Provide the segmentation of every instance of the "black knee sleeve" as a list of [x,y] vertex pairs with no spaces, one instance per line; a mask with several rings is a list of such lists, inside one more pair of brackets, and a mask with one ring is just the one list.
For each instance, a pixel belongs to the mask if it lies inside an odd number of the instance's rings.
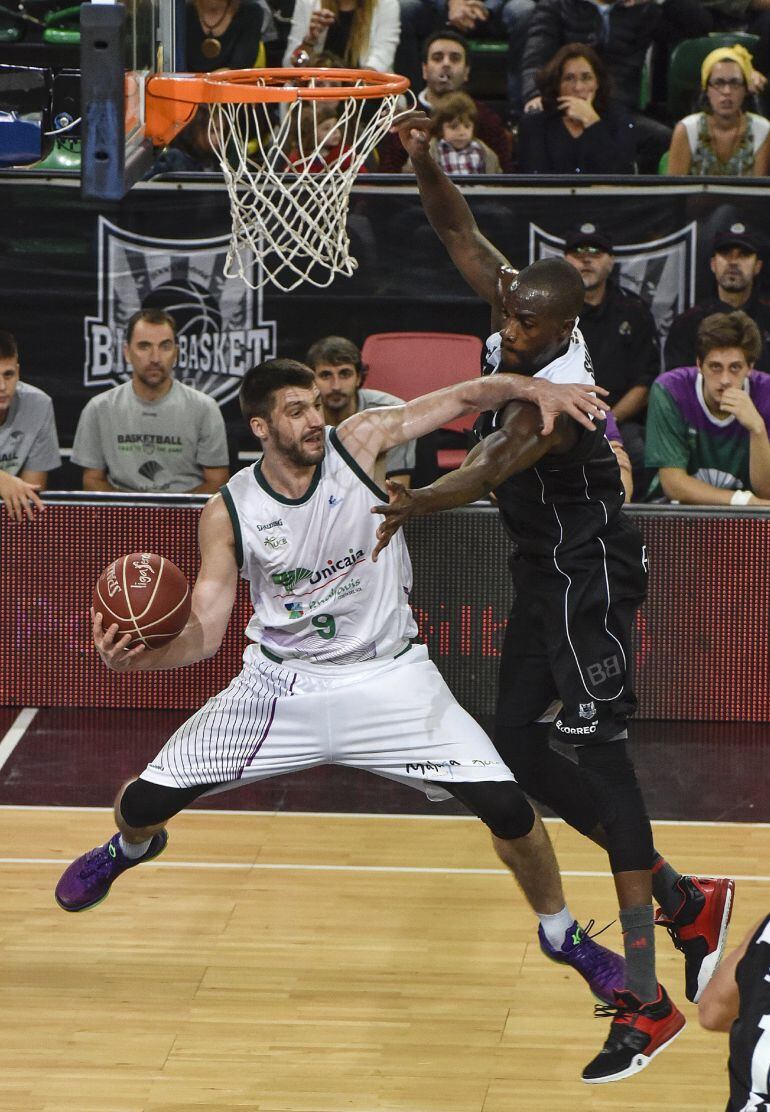
[[443,783],[439,786],[448,791],[486,824],[496,837],[506,840],[511,840],[525,837],[532,831],[535,820],[535,812],[520,787],[514,781],[486,782]]
[[628,755],[623,739],[578,748],[578,758],[581,771],[590,785],[598,809],[600,822],[606,832],[609,857],[613,873],[649,869],[654,853],[653,841],[649,818],[632,762]]
[[177,788],[161,785],[139,778],[127,786],[120,800],[120,813],[126,824],[135,829],[141,829],[162,824],[208,790],[209,785],[200,785],[188,788]]
[[495,744],[506,763],[514,773],[521,788],[534,799],[550,808],[573,828],[586,835],[594,831],[600,821],[592,793],[584,783],[581,771],[576,762],[553,749],[549,742],[549,723],[533,723],[525,726],[509,728],[505,733],[504,740],[498,737]]

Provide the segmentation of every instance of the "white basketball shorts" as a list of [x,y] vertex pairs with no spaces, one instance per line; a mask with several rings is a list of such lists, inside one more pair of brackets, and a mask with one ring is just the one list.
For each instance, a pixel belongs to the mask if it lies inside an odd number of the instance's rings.
[[249,782],[326,764],[335,764],[363,769],[425,790],[431,798],[447,798],[447,792],[427,787],[424,781],[445,782],[514,781],[514,777],[483,730],[455,699],[423,646],[417,644],[398,658],[343,666],[327,666],[295,661],[276,664],[256,653],[230,685],[206,703],[175,732],[140,777],[158,784],[182,788],[211,783],[213,791],[222,791]]

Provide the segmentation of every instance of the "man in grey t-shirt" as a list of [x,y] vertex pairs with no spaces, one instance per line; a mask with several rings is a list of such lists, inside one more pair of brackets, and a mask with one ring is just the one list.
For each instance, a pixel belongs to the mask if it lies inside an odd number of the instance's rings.
[[59,467],[61,462],[52,402],[50,397],[40,389],[20,380],[20,368],[17,344],[10,332],[0,331],[0,495],[10,516],[20,521],[24,513],[31,518],[33,506],[41,510],[44,506],[34,491],[46,488],[49,471]]
[[141,309],[128,322],[123,354],[132,367],[132,379],[91,399],[84,408],[77,426],[71,459],[84,469],[83,482],[84,490],[105,491],[215,493],[229,478],[227,441],[224,422],[217,403],[211,397],[174,379],[173,372],[178,353],[175,319],[160,309]]
[[[354,413],[371,408],[404,404],[404,400],[384,392],[366,389],[361,386],[363,370],[360,352],[353,343],[342,337],[329,336],[315,342],[308,351],[305,362],[313,370],[322,401],[326,423],[335,427]],[[385,478],[396,480],[408,488],[415,467],[416,441],[409,441],[390,450],[377,464],[376,477],[378,483],[383,487]]]

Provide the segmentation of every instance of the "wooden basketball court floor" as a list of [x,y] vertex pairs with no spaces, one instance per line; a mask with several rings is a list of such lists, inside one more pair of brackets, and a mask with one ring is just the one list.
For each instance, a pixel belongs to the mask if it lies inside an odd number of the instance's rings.
[[[170,1112],[249,1109],[259,1112],[545,1112],[550,1109],[694,1112],[722,1112],[726,1102],[726,1036],[704,1033],[684,995],[681,962],[663,931],[657,941],[661,977],[687,1016],[688,1026],[676,1042],[635,1079],[600,1087],[584,1086],[578,1074],[606,1037],[609,1020],[593,1018],[593,1001],[579,976],[547,961],[539,951],[532,914],[494,855],[478,821],[434,809],[421,815],[286,810],[279,804],[260,810],[192,809],[172,821],[170,846],[161,859],[122,876],[105,902],[89,912],[68,916],[55,905],[52,890],[64,864],[113,832],[107,803],[120,777],[100,781],[66,735],[67,713],[50,711],[47,727],[3,711],[0,720],[0,956],[0,1110],[11,1112]],[[656,845],[686,871],[736,875],[739,879],[731,945],[770,907],[770,825],[759,823],[668,821],[655,822]],[[616,914],[605,857],[563,824],[549,821],[570,905],[577,917],[604,925]],[[114,757],[124,749],[124,736],[108,730],[100,748]],[[355,775],[372,813],[379,780]],[[98,798],[100,806],[61,806],[62,782],[73,799]],[[614,923],[601,939],[619,949],[620,931]],[[219,808],[237,805],[235,793],[218,798]],[[24,802],[22,786],[34,780],[38,789]],[[758,799],[766,798],[766,781],[755,784]],[[347,787],[353,812],[361,800]],[[137,746],[155,751],[152,737]],[[392,797],[383,785],[384,810]]]

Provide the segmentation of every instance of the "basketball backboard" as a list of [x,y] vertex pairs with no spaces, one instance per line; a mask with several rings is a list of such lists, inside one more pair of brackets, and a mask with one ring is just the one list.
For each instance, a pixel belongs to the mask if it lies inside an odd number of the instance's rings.
[[153,151],[145,132],[145,84],[152,74],[184,71],[183,53],[185,0],[93,0],[81,5],[82,157],[82,193],[86,199],[113,201],[120,200],[136,181],[140,179],[152,163]]

